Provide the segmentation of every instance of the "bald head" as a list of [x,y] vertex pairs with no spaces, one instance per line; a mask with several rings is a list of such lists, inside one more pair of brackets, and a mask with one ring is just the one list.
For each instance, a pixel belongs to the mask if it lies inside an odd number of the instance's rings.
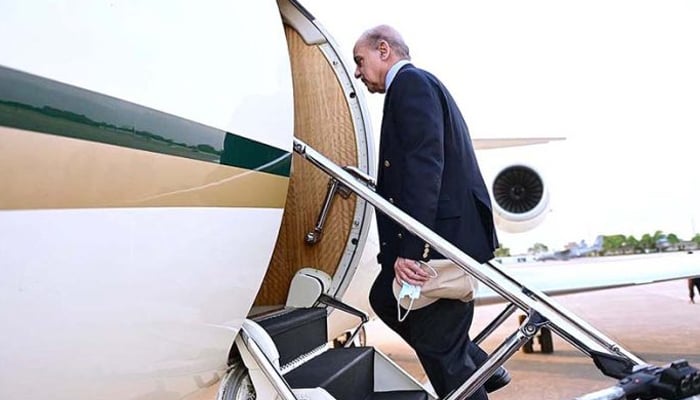
[[353,50],[353,58],[356,64],[355,77],[361,79],[371,93],[384,93],[386,89],[385,79],[390,68],[395,64],[401,60],[410,60],[409,51],[408,47],[399,33],[391,27],[386,25],[381,25],[365,31],[357,41]]
[[392,49],[398,59],[403,59],[410,60],[410,56],[409,49],[399,32],[389,25],[379,25],[364,32],[357,41],[361,42],[373,48],[377,48],[383,40],[385,41]]

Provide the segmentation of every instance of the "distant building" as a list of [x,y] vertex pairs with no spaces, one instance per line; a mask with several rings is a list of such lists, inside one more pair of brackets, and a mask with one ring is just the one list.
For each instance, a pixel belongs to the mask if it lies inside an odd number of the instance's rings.
[[700,245],[699,244],[693,241],[679,241],[681,242],[671,245],[668,251],[694,251],[700,249]]

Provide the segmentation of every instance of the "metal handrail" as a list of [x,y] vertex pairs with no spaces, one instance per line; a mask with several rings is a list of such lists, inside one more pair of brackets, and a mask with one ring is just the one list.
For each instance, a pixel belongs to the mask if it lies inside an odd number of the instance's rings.
[[513,355],[528,341],[532,339],[540,327],[547,324],[537,312],[530,312],[526,321],[523,325],[506,339],[487,359],[479,368],[476,372],[469,376],[465,382],[447,396],[444,400],[465,400],[484,384],[489,377],[508,359]]
[[473,340],[474,343],[478,345],[487,337],[492,333],[509,317],[515,312],[516,308],[514,304],[510,303],[498,316],[477,335]]
[[442,254],[507,300],[526,311],[534,310],[550,322],[552,328],[563,338],[589,356],[594,351],[623,356],[635,364],[646,364],[642,359],[622,347],[611,339],[570,312],[540,291],[527,288],[514,278],[492,263],[481,264],[416,220],[380,196],[346,171],[302,141],[294,138],[294,151],[326,173],[337,180],[409,231],[424,240]]

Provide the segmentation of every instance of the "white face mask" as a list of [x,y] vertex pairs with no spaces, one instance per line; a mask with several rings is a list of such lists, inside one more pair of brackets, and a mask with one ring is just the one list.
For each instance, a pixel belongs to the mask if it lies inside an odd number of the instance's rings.
[[[408,283],[403,282],[401,289],[398,295],[397,304],[397,318],[399,322],[403,322],[411,310],[414,300],[419,298],[421,293],[421,287],[416,285],[412,285]],[[401,317],[401,309],[400,302],[404,297],[408,297],[410,300],[408,311]]]

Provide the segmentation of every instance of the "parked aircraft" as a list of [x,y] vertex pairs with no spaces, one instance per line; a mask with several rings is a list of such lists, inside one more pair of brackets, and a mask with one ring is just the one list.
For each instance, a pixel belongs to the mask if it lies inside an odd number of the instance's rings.
[[666,251],[671,247],[671,243],[666,235],[663,235],[656,240],[655,244],[657,251],[661,252]]
[[[0,399],[138,399],[143,400],[261,398],[365,398],[377,392],[398,392],[394,398],[428,398],[423,388],[377,350],[364,348],[330,349],[328,342],[348,329],[337,312],[325,307],[301,307],[319,301],[351,314],[354,327],[366,314],[337,301],[366,296],[361,289],[373,266],[372,210],[365,200],[344,190],[312,164],[292,155],[294,137],[302,140],[340,165],[354,166],[357,174],[374,175],[373,145],[363,95],[326,29],[294,0],[271,2],[213,2],[208,4],[160,2],[87,2],[72,10],[59,3],[5,2],[0,5],[0,34],[10,39],[0,42],[0,217],[3,278],[0,282],[0,361]],[[523,231],[542,221],[548,207],[547,187],[533,168],[515,164],[501,171],[493,183],[496,214],[502,228]],[[348,385],[341,377],[348,368],[361,368],[363,378]],[[503,140],[502,145],[542,142],[548,138]],[[688,268],[663,277],[688,277]],[[475,140],[476,148],[498,144]]]
[[577,244],[576,243],[562,250],[542,253],[535,256],[535,259],[539,261],[556,260],[566,260],[586,256],[593,253],[602,251],[603,247],[604,236],[598,235],[592,245],[588,246],[584,240]]

